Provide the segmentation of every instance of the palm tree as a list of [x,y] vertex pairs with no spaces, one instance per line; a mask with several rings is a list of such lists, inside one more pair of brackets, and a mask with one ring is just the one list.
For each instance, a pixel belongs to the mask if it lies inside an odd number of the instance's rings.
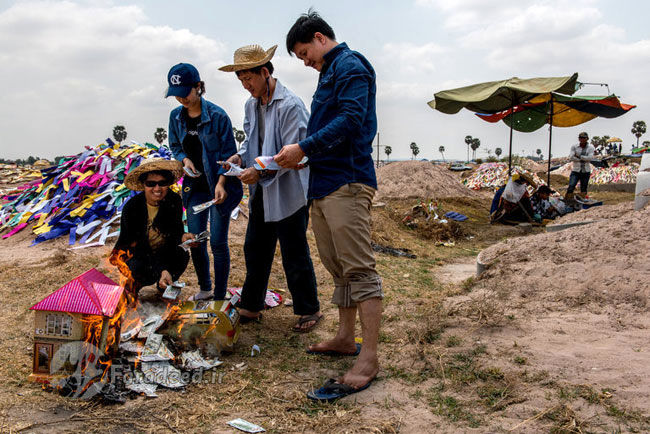
[[494,152],[495,152],[495,153],[497,157],[498,159],[502,153],[502,149],[499,147],[497,147]]
[[636,136],[637,140],[637,149],[639,146],[639,140],[641,136],[645,133],[646,133],[646,123],[643,121],[635,121],[631,130],[632,134]]
[[472,138],[471,145],[470,145],[473,152],[473,159],[475,159],[476,151],[480,146],[480,139],[476,138]]
[[414,157],[418,157],[417,156],[419,153],[419,147],[415,144],[413,145],[415,145],[412,149],[412,153]]
[[445,147],[443,146],[439,146],[439,149],[438,149],[442,156],[443,160],[443,162],[445,161],[444,152],[445,151]]
[[235,139],[238,143],[238,150],[241,146],[241,143],[245,140],[246,136],[244,131],[243,130],[239,130],[235,127],[233,127],[233,131]]
[[470,146],[472,143],[473,138],[472,137],[471,135],[467,135],[464,140],[467,145],[467,162],[469,162],[469,152]]
[[[417,148],[417,144],[415,142],[411,142],[409,146],[411,150],[412,154],[412,158],[413,160],[416,154],[417,156],[417,153],[413,151]],[[418,152],[419,154],[419,150],[418,148]]]
[[387,157],[387,160],[389,160],[389,156],[392,152],[392,147],[388,145],[387,144],[384,148],[384,151]]
[[538,148],[536,151],[536,153],[539,159],[540,158],[541,160],[541,156],[542,152],[541,149]]
[[154,134],[154,136],[155,140],[160,144],[158,145],[162,145],[163,141],[168,137],[165,129],[161,127],[157,128]]
[[118,142],[121,144],[122,141],[126,139],[127,135],[127,132],[124,126],[120,125],[116,125],[113,130],[113,136],[116,142]]

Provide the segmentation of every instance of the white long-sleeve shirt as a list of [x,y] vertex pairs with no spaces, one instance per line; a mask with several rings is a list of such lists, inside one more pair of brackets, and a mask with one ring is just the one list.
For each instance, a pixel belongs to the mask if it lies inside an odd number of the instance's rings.
[[587,144],[584,148],[579,145],[581,144],[576,144],[571,147],[569,158],[573,163],[572,171],[577,172],[591,172],[591,166],[590,162],[595,160],[594,154],[595,150],[594,146]]

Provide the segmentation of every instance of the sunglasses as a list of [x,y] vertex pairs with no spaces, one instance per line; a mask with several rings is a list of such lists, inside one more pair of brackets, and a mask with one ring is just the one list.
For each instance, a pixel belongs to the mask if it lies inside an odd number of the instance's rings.
[[169,181],[165,180],[156,181],[150,180],[146,180],[148,181],[144,181],[144,183],[145,187],[154,188],[152,187],[158,186],[163,187],[167,187],[172,184]]

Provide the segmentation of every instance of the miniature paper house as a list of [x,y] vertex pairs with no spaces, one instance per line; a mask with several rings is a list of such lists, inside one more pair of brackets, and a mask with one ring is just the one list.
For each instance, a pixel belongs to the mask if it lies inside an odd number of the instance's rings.
[[[75,348],[69,344],[74,342],[91,343],[102,352],[106,351],[109,347],[118,345],[119,323],[113,318],[122,314],[123,309],[118,309],[118,305],[125,306],[126,301],[123,288],[102,273],[93,268],[72,280],[29,309],[35,311],[33,374],[28,378],[32,381],[48,383],[52,377],[52,361],[61,347]],[[82,359],[79,354],[70,354],[68,349],[66,357],[73,361]],[[62,365],[67,372],[76,369],[69,363]],[[82,348],[80,344],[76,348]]]

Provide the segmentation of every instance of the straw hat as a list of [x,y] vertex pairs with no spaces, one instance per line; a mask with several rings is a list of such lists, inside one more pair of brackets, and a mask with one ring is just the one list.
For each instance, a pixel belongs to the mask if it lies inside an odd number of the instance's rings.
[[137,167],[129,172],[124,181],[127,188],[136,191],[143,191],[145,187],[143,182],[139,179],[142,174],[154,171],[168,171],[172,173],[174,179],[173,182],[177,182],[183,174],[182,165],[178,160],[169,160],[157,157],[155,158],[146,159]]
[[235,72],[254,68],[265,64],[271,60],[274,55],[277,45],[275,45],[265,51],[260,45],[255,44],[253,45],[247,45],[236,50],[233,57],[234,62],[233,64],[220,67],[219,70],[226,72]]

